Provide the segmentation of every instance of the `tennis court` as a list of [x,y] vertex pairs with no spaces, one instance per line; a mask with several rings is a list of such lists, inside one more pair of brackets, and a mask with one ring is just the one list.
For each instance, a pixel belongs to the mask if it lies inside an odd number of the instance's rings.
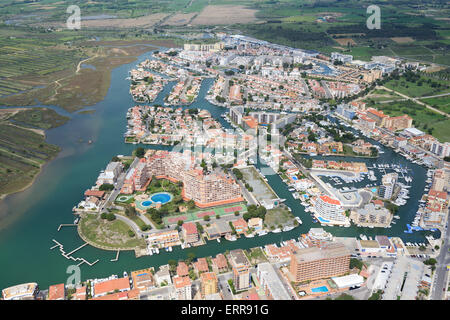
[[247,208],[245,204],[241,203],[229,206],[225,206],[200,210],[194,210],[191,212],[185,212],[181,214],[177,215],[173,215],[164,217],[163,220],[166,225],[170,224],[174,224],[178,222],[178,220],[182,220],[186,222],[201,220],[203,220],[203,217],[207,215],[211,217],[215,217],[217,215],[221,216],[233,214],[234,212],[238,211],[241,213],[247,212]]

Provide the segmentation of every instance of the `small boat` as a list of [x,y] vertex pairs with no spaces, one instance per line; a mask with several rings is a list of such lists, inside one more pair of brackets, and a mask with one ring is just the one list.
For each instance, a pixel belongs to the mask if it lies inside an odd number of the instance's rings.
[[128,277],[128,274],[125,270],[123,273],[123,277],[125,278]]
[[277,228],[271,231],[273,233],[279,233],[283,231],[279,228]]
[[217,242],[220,243],[221,242],[220,238],[217,238]]
[[281,230],[284,232],[290,231],[291,230],[295,228],[292,226],[286,226]]

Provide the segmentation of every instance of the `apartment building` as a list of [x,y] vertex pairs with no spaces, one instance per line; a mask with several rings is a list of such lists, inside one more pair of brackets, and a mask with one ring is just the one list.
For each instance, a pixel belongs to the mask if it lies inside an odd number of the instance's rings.
[[233,280],[236,291],[240,291],[249,289],[251,284],[251,278],[250,267],[251,265],[244,253],[242,249],[238,249],[230,251],[230,261],[232,266]]
[[318,197],[315,203],[315,208],[318,215],[324,219],[328,220],[339,221],[344,222],[346,218],[341,202],[326,195],[321,195],[323,196]]
[[266,262],[258,264],[257,271],[257,277],[259,281],[261,286],[264,290],[265,294],[269,299],[274,300],[291,300],[291,296],[285,287],[281,278],[280,278],[271,263]]
[[178,276],[173,278],[173,280],[175,291],[175,296],[176,300],[192,300],[192,287],[191,289],[192,284],[190,279],[188,276],[182,277],[178,277]]
[[314,280],[326,278],[343,275],[349,271],[350,253],[343,243],[333,243],[320,248],[316,247],[304,248],[300,249],[295,253],[291,257],[290,272],[295,282],[301,282],[310,280]]
[[218,293],[218,280],[216,274],[213,272],[204,272],[206,273],[201,273],[200,277],[201,283],[201,288],[202,296],[205,297],[205,296],[213,294]]

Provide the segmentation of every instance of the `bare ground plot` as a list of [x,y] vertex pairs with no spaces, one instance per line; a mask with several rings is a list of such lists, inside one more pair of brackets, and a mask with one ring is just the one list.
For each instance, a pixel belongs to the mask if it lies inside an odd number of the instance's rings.
[[[103,27],[120,28],[147,27],[153,26],[169,14],[163,13],[156,13],[158,14],[153,14],[136,18],[132,18],[120,19],[116,18],[110,19],[82,20],[81,23],[81,28],[85,27],[92,28],[100,27],[105,28]],[[65,26],[65,23],[53,23],[52,25],[56,26],[61,27]]]
[[258,20],[255,16],[256,10],[247,8],[243,6],[212,5],[208,5],[191,23],[193,25],[212,25],[227,24],[248,23],[255,22]]
[[406,43],[414,42],[414,39],[410,37],[393,37],[390,39],[397,43],[401,44]]
[[356,42],[351,38],[341,38],[337,39],[333,39],[342,46],[347,46],[349,42],[352,45],[356,45]]
[[179,13],[172,16],[163,23],[162,25],[177,26],[184,25],[188,23],[197,13],[193,12],[194,13]]
[[269,186],[266,181],[263,180],[261,176],[254,167],[244,168],[239,170],[243,173],[244,180],[253,188],[253,194],[259,202],[265,199],[277,199],[278,197],[272,190]]
[[293,225],[294,217],[294,216],[288,209],[281,207],[279,207],[274,209],[268,210],[266,214],[264,219],[264,223],[271,229],[276,228],[280,226]]

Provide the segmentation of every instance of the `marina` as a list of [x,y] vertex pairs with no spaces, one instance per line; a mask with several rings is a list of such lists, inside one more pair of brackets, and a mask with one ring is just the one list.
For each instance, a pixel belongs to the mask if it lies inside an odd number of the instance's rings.
[[[43,287],[66,280],[65,269],[75,261],[81,266],[85,264],[91,267],[82,269],[83,279],[100,277],[151,266],[156,268],[172,259],[184,259],[192,252],[198,257],[210,256],[237,248],[251,248],[295,238],[313,227],[317,227],[318,220],[312,217],[307,207],[294,197],[280,177],[268,167],[258,161],[256,165],[259,169],[263,168],[268,183],[275,192],[302,222],[300,226],[290,231],[282,232],[261,232],[253,238],[242,237],[229,241],[208,241],[206,245],[188,248],[173,247],[170,251],[150,249],[151,255],[136,259],[132,251],[124,251],[111,257],[112,253],[86,245],[78,236],[75,228],[55,228],[63,221],[73,221],[72,208],[98,173],[112,157],[118,154],[130,154],[138,146],[122,143],[127,109],[135,104],[129,94],[129,81],[125,79],[128,73],[137,63],[133,62],[112,70],[110,90],[104,100],[94,106],[96,112],[92,114],[70,114],[71,120],[63,126],[47,131],[47,141],[62,148],[61,154],[46,166],[31,187],[22,192],[6,197],[0,205],[0,209],[3,229],[0,235],[2,273],[0,285],[4,287],[23,282],[25,273],[29,280],[37,281]],[[392,150],[384,147],[374,140],[368,139],[372,144],[380,146],[383,151],[378,159],[362,159],[379,180],[384,170],[393,171],[408,168],[404,181],[407,186],[406,177],[414,178],[414,188],[410,188],[408,201],[399,209],[397,223],[388,229],[350,227],[346,228],[323,227],[336,236],[356,237],[361,234],[372,237],[378,234],[401,237],[404,241],[421,242],[425,240],[423,231],[404,232],[406,225],[412,223],[425,187],[427,178],[427,169],[409,161]],[[231,129],[231,125],[221,117],[228,109],[211,104],[203,98],[213,83],[213,79],[204,79],[197,98],[190,107],[208,110],[225,128]],[[79,250],[82,245],[84,258],[75,258],[66,254],[61,243],[69,244]],[[154,104],[162,104],[164,96],[168,94],[174,84],[169,82],[155,99]],[[359,187],[364,181],[340,181],[343,187]],[[48,250],[48,244],[53,241],[59,249],[60,255],[54,250]],[[23,264],[13,266],[6,261],[22,260]],[[149,148],[171,150],[169,146],[152,146]],[[379,168],[378,164],[391,164],[391,168]],[[30,251],[34,253],[33,261],[26,255]],[[147,58],[148,53],[139,57],[139,62]],[[53,107],[59,113],[66,114],[64,110]],[[339,160],[352,160],[350,156]],[[331,156],[325,159],[339,159]],[[433,237],[439,237],[438,231]]]

